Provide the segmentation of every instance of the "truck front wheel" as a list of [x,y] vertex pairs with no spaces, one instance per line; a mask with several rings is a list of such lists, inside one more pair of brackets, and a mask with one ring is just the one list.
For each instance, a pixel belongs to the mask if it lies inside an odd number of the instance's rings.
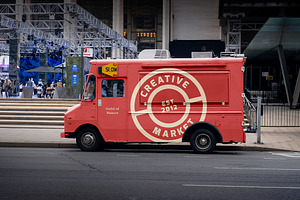
[[200,129],[196,131],[191,135],[190,142],[191,146],[195,153],[208,153],[212,152],[216,145],[216,138],[215,136],[210,130],[206,129]]
[[95,129],[91,128],[87,127],[89,128],[84,128],[79,131],[76,138],[76,142],[78,147],[83,151],[95,151],[99,150],[102,144],[102,141],[99,134]]

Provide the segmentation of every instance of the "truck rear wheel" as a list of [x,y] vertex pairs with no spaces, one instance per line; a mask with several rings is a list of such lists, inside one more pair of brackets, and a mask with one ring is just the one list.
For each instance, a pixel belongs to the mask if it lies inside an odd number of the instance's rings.
[[88,127],[88,128],[81,129],[78,133],[76,139],[77,146],[83,151],[96,151],[100,149],[100,148],[103,144],[103,142],[99,134],[95,129],[91,128]]
[[210,130],[206,129],[199,129],[193,133],[190,139],[190,144],[195,153],[208,153],[212,152],[216,145],[216,138],[215,136]]

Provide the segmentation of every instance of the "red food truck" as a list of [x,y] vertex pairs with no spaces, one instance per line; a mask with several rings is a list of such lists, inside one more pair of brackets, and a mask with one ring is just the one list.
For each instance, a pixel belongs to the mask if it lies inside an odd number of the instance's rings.
[[217,143],[245,143],[245,133],[243,129],[243,84],[244,58],[192,58],[188,59],[131,59],[109,60],[90,60],[91,65],[81,103],[70,108],[64,115],[64,132],[60,134],[62,138],[75,138],[79,148],[84,151],[93,151],[103,148],[104,143],[144,143],[189,142],[193,150],[197,153],[205,153],[213,151]]

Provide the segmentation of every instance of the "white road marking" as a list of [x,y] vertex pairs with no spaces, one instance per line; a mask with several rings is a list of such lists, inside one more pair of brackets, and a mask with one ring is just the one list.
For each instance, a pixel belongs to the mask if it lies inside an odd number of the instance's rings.
[[286,158],[262,158],[265,160],[286,160]]
[[185,158],[194,158],[207,159],[212,158],[209,156],[204,156],[201,155],[197,156],[182,156]]
[[295,169],[279,168],[249,168],[233,167],[214,167],[215,169],[226,170],[254,170],[269,171],[300,171],[300,169]]
[[298,152],[289,152],[281,153],[269,152],[273,155],[282,156],[290,158],[300,158],[300,153]]
[[240,188],[257,189],[285,189],[300,190],[300,187],[288,187],[272,186],[250,186],[234,185],[208,185],[192,184],[184,184],[181,186],[186,187],[204,187],[221,188]]
[[123,154],[125,155],[121,154],[116,155],[119,157],[138,157],[138,155],[132,155],[134,154],[129,155],[131,154],[125,154],[127,155]]

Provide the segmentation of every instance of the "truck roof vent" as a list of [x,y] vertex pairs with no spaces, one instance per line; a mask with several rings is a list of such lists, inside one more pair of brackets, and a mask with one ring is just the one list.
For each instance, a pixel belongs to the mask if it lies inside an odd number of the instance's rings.
[[191,57],[194,58],[213,58],[213,52],[211,51],[207,51],[205,52],[191,52]]
[[145,50],[144,50],[140,52],[138,57],[140,58],[138,59],[167,59],[171,58],[170,52],[168,50],[160,49],[147,49]]

